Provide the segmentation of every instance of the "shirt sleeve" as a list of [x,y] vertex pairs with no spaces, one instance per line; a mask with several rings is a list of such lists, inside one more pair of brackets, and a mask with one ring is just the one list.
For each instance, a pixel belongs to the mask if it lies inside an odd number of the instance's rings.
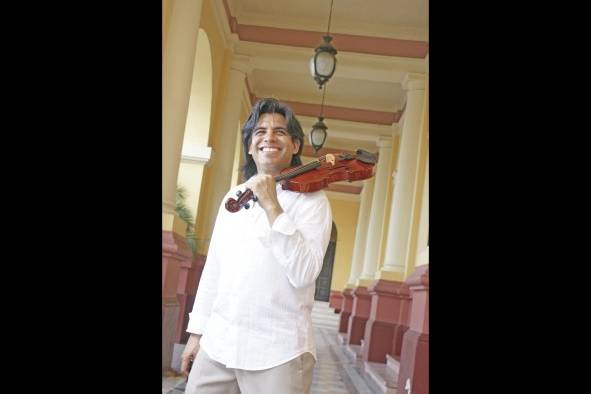
[[329,202],[323,191],[306,195],[303,203],[298,206],[296,211],[290,214],[284,212],[276,218],[271,228],[270,237],[271,251],[277,262],[286,269],[286,274],[290,283],[296,288],[303,288],[313,284],[321,271],[324,257],[330,238],[332,226],[332,216]]
[[224,202],[227,196],[225,196],[219,209],[207,255],[206,261],[204,267],[199,283],[192,311],[189,315],[189,320],[186,332],[197,334],[203,334],[205,327],[210,316],[213,304],[217,294],[220,270],[220,236],[223,232],[223,228],[226,224],[225,222],[227,213],[224,209]]

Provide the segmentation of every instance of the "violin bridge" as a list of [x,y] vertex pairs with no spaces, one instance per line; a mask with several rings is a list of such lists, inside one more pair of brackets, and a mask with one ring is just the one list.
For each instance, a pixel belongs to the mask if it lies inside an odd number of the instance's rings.
[[325,157],[326,162],[329,163],[330,163],[331,166],[334,166],[336,160],[334,155],[332,154],[326,154]]

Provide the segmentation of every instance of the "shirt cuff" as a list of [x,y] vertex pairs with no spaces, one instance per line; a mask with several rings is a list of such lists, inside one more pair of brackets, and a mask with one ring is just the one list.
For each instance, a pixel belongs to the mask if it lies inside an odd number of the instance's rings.
[[186,331],[193,334],[203,334],[204,329],[208,319],[204,316],[191,312],[193,313],[189,313],[189,320]]
[[283,212],[276,218],[271,228],[274,231],[287,235],[292,235],[296,232],[296,228],[295,224],[287,214]]

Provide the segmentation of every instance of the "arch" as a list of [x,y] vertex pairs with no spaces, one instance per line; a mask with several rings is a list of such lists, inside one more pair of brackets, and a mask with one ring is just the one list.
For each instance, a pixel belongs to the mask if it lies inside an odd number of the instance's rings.
[[194,156],[202,148],[207,146],[209,135],[213,92],[212,88],[213,82],[212,59],[210,42],[206,32],[200,28],[198,34],[197,44],[189,104],[185,129],[182,151],[183,155]]
[[199,28],[190,96],[181,153],[181,160],[177,182],[181,186],[187,191],[187,198],[186,205],[190,210],[194,220],[197,218],[198,204],[203,174],[203,166],[209,160],[211,149],[207,146],[209,137],[212,112],[213,90],[213,62],[210,41],[205,31]]

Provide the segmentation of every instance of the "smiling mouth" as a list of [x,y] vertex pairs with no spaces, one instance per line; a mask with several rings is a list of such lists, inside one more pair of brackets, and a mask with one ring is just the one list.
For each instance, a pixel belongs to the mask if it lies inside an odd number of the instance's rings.
[[267,147],[262,147],[258,149],[263,152],[278,152],[280,150],[279,148]]

